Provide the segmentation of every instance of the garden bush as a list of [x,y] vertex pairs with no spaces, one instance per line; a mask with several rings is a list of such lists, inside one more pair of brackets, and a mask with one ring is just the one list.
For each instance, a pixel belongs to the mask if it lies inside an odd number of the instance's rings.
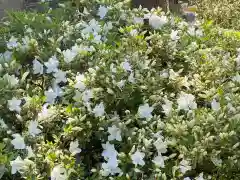
[[240,1],[234,0],[210,0],[212,1],[206,0],[189,0],[190,3],[198,6],[198,14],[201,18],[214,20],[215,23],[225,28],[231,29],[229,28],[240,30],[240,23],[239,19],[240,13]]
[[190,24],[179,18],[156,9],[149,11],[145,9],[129,9],[129,1],[109,0],[82,0],[75,3],[68,1],[59,5],[56,9],[48,9],[48,2],[43,2],[44,7],[42,13],[30,12],[12,12],[1,27],[0,84],[0,176],[5,180],[35,179],[70,180],[112,179],[119,180],[188,180],[192,179],[199,180],[208,179],[217,180],[240,179],[240,151],[239,147],[240,127],[240,49],[240,32],[222,29],[216,26],[210,21],[198,21]]

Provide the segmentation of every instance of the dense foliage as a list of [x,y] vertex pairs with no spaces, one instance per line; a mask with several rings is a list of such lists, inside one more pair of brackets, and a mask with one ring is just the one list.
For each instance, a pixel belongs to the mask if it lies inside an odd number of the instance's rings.
[[190,3],[198,6],[198,14],[201,18],[214,20],[215,23],[225,28],[230,28],[240,30],[240,19],[239,21],[240,13],[240,1],[236,0],[189,0]]
[[[218,28],[210,22],[197,21],[190,24],[177,17],[164,14],[160,9],[149,11],[145,9],[129,9],[129,2],[114,0],[82,0],[75,3],[67,2],[53,10],[48,8],[48,2],[43,3],[44,7],[41,13],[13,12],[1,26],[0,63],[0,177],[5,180],[33,179],[72,180],[82,179],[86,180],[97,179],[132,180],[142,179],[146,180],[193,179],[197,180],[210,179],[215,180],[240,179],[240,151],[239,147],[240,127],[240,49],[240,32]],[[144,17],[149,19],[148,23]]]

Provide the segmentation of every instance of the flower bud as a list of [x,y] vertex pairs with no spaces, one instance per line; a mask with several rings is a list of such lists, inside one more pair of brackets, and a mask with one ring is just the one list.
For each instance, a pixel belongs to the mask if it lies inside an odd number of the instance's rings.
[[94,172],[93,173],[98,171],[94,168],[90,170],[92,171],[90,172]]
[[131,113],[129,110],[125,110],[125,114],[128,115]]

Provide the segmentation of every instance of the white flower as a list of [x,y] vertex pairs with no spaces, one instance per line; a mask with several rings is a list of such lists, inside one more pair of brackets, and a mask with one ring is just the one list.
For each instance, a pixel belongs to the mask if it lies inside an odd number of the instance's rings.
[[57,56],[53,56],[48,60],[49,61],[44,63],[44,64],[47,68],[46,72],[48,73],[57,72],[58,70],[59,61],[58,60],[56,57]]
[[56,165],[52,170],[51,175],[51,180],[67,180],[67,178],[68,178],[66,169],[60,165]]
[[82,149],[78,148],[79,144],[78,140],[76,140],[70,143],[69,151],[73,154],[71,155],[75,155],[81,152],[81,150]]
[[104,149],[102,153],[102,157],[103,156],[105,160],[108,160],[112,158],[117,157],[118,153],[115,149],[114,145],[113,145],[108,142],[106,144],[102,144],[103,149]]
[[140,17],[134,17],[133,21],[135,25],[136,24],[143,24],[144,23],[144,19]]
[[41,112],[39,114],[38,112],[38,117],[39,119],[43,119],[47,117],[48,117],[48,108],[47,110],[48,104],[47,103],[43,105],[42,108]]
[[134,165],[139,165],[144,166],[145,164],[144,160],[145,154],[137,150],[134,154],[131,155],[131,158]]
[[30,121],[29,125],[28,126],[28,133],[34,137],[40,133],[41,133],[41,131],[38,127],[38,122],[36,121]]
[[11,143],[14,147],[14,149],[25,149],[26,145],[25,146],[24,138],[19,134],[15,134],[11,135],[15,138],[11,141]]
[[101,31],[102,29],[100,25],[99,26],[99,22],[94,19],[92,19],[89,23],[90,28],[92,29],[92,33],[97,32],[97,33]]
[[159,132],[154,133],[153,137],[158,138],[156,139],[160,138],[162,142],[164,138],[162,135],[162,131],[157,131]]
[[13,49],[17,47],[18,47],[18,42],[16,38],[12,36],[7,43],[7,48],[9,49]]
[[138,35],[138,31],[135,29],[134,29],[130,31],[130,35],[133,36],[133,37]]
[[135,83],[135,80],[134,75],[135,74],[131,73],[128,78],[128,81],[132,83]]
[[90,14],[87,9],[88,8],[84,7],[83,14],[88,15]]
[[88,89],[84,91],[82,95],[82,100],[86,103],[87,101],[88,103],[90,99],[93,98],[93,94],[92,90]]
[[15,78],[15,75],[12,75],[6,74],[2,77],[7,81],[8,81],[9,85],[12,87],[16,86],[18,84],[19,80],[16,76]]
[[211,103],[211,108],[215,111],[219,111],[221,109],[220,104],[220,103],[215,100],[217,99],[213,99],[213,101]]
[[65,50],[62,52],[64,57],[64,61],[67,63],[69,63],[73,61],[77,54],[77,53],[69,49],[68,49],[66,50]]
[[58,71],[54,73],[55,81],[57,83],[63,82],[66,83],[67,81],[66,74],[67,73],[61,70],[58,70]]
[[148,14],[144,14],[144,19],[149,19],[150,18],[152,14],[150,13],[146,13]]
[[76,78],[77,83],[74,85],[74,88],[79,89],[81,91],[83,91],[86,87],[84,83],[85,79],[84,75],[80,74],[81,75],[77,75]]
[[220,159],[218,159],[214,157],[212,157],[211,160],[215,166],[221,166],[222,164],[222,160]]
[[46,90],[44,93],[46,97],[46,102],[50,104],[54,104],[55,100],[57,97],[61,97],[63,94],[63,92],[61,88],[55,83],[53,84],[53,88],[49,88],[47,92]]
[[180,96],[177,100],[178,105],[178,109],[186,110],[195,109],[197,108],[197,105],[195,101],[195,97],[191,94],[187,94],[182,92],[180,95]]
[[240,75],[238,74],[231,79],[235,82],[236,82],[240,83]]
[[102,36],[98,34],[94,34],[94,37],[92,41],[93,42],[97,44],[101,43],[102,42],[101,38],[102,40]]
[[94,19],[93,19],[88,23],[90,24],[86,24],[84,25],[85,27],[82,31],[83,34],[87,34],[97,32],[97,33],[101,31],[101,28],[98,22],[99,21],[97,21]]
[[55,116],[56,112],[55,113],[54,108],[48,108],[50,109],[47,108],[48,104],[46,104],[48,103],[44,104],[40,113],[38,113],[38,119],[40,122],[50,118],[54,116]]
[[114,140],[121,141],[122,141],[121,132],[121,130],[114,125],[112,127],[108,127],[108,132],[110,135],[108,137],[108,141]]
[[182,180],[192,180],[188,177],[186,177]]
[[55,93],[51,87],[49,90],[44,92],[44,93],[46,97],[46,102],[50,104],[52,104],[56,101],[55,100],[57,97],[58,96],[56,92]]
[[160,17],[158,16],[153,14],[153,15],[150,16],[149,21],[149,25],[150,25],[155,29],[159,29],[163,27],[168,21],[168,20],[166,16],[162,16]]
[[53,90],[55,93],[57,97],[61,97],[62,96],[64,92],[63,91],[55,81],[53,84]]
[[140,118],[144,118],[148,119],[152,118],[152,114],[151,114],[153,110],[153,107],[150,107],[148,103],[147,103],[143,105],[141,105],[138,109],[138,114]]
[[112,22],[107,22],[105,25],[104,23],[103,30],[105,33],[107,32],[113,28]]
[[195,33],[197,37],[202,37],[203,35],[203,31],[200,29],[196,30],[196,33]]
[[30,158],[35,156],[35,154],[34,154],[32,149],[31,146],[27,146],[26,149],[27,149],[27,153],[28,153],[27,157]]
[[97,15],[101,18],[99,19],[103,19],[106,15],[108,11],[108,10],[109,9],[104,6],[100,6],[98,12],[98,14]]
[[121,63],[121,67],[127,72],[127,71],[131,72],[132,70],[131,64],[126,60],[125,61]]
[[126,80],[122,80],[118,82],[117,81],[117,85],[121,90],[125,84]]
[[195,180],[204,180],[203,173],[200,173],[198,177],[197,176]]
[[165,78],[169,78],[169,75],[168,70],[165,69],[160,72],[160,77]]
[[107,163],[103,163],[102,166],[101,174],[104,176],[106,176],[118,174],[122,173],[121,169],[118,166],[118,161],[116,157],[111,157],[113,158],[109,159]]
[[95,115],[95,117],[99,117],[103,116],[105,112],[104,107],[104,105],[102,101],[99,105],[98,103],[93,110],[93,112]]
[[190,34],[188,35],[195,36],[195,28],[193,27],[189,27],[187,32]]
[[163,168],[165,167],[164,161],[164,157],[160,154],[159,155],[155,157],[153,161],[156,166]]
[[172,31],[170,35],[170,38],[174,41],[178,40],[180,37],[178,35],[178,31],[176,30],[177,31],[173,30]]
[[36,74],[43,74],[43,70],[44,70],[43,66],[36,58],[33,62],[33,73]]
[[10,164],[12,169],[11,170],[11,174],[16,174],[16,173],[21,171],[23,168],[25,164],[23,160],[22,160],[20,156],[18,156],[15,160],[10,162]]
[[169,116],[172,111],[172,108],[173,102],[169,101],[170,100],[165,99],[165,104],[162,105],[163,111],[167,117],[168,116]]
[[15,111],[19,113],[21,110],[21,106],[20,108],[21,102],[21,100],[19,100],[14,97],[13,96],[12,100],[8,100],[8,106],[10,111]]
[[77,53],[75,54],[81,53],[86,51],[86,47],[81,45],[80,46],[76,44],[73,46],[72,46],[71,50],[73,51],[71,52]]
[[167,143],[162,140],[162,137],[159,137],[154,143],[154,145],[156,148],[159,154],[164,153],[168,152],[167,151]]
[[0,58],[2,57],[5,59],[3,60],[10,61],[12,57],[12,52],[10,51],[6,51],[2,54],[1,52],[0,54]]
[[188,161],[184,160],[183,159],[180,163],[180,166],[179,166],[181,173],[185,174],[187,171],[191,170],[191,166],[190,166]]

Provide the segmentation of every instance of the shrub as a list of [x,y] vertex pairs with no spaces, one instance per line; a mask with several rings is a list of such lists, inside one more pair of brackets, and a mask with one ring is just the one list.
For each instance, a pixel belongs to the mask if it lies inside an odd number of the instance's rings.
[[240,22],[239,19],[240,14],[239,13],[240,7],[240,3],[239,1],[231,0],[212,0],[210,1],[206,0],[191,0],[189,1],[193,4],[196,4],[198,7],[198,12],[199,16],[205,19],[209,19],[214,20],[215,23],[225,28],[231,29],[229,28],[231,28],[239,30],[240,29],[239,22]]
[[[0,92],[1,136],[0,151],[0,175],[4,179],[50,179],[54,180],[75,179],[114,179],[118,180],[157,179],[214,179],[238,179],[240,167],[239,137],[240,133],[240,95],[239,91],[240,77],[239,73],[240,61],[240,53],[238,49],[240,42],[239,32],[221,29],[208,22],[196,22],[190,25],[177,17],[166,15],[158,9],[150,11],[143,9],[129,9],[129,3],[117,0],[112,1],[82,1],[74,6],[69,1],[54,10],[49,10],[45,2],[45,13],[11,13],[8,21],[3,24],[1,51]],[[144,23],[143,16],[149,17],[149,23]]]

